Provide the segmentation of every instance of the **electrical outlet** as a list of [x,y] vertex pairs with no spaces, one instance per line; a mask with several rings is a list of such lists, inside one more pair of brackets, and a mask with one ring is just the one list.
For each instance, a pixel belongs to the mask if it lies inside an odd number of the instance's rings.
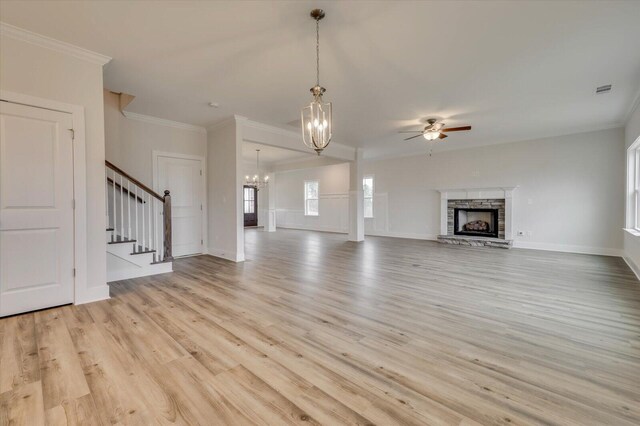
[[523,231],[518,231],[517,234],[519,236],[524,236],[525,234],[525,232]]

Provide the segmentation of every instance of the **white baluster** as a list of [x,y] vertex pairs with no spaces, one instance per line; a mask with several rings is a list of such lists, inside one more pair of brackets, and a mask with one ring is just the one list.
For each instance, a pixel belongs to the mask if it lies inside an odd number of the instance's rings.
[[153,213],[153,198],[150,193],[149,196],[149,201],[150,205],[148,211],[149,209],[149,218],[148,216],[149,224],[149,246],[150,250],[154,250],[153,239],[153,232],[154,234],[153,225],[152,215]]
[[159,205],[159,213],[158,217],[159,223],[158,229],[159,227],[159,236],[160,234],[159,243],[160,261],[164,261],[164,226],[163,207],[164,207],[162,202],[160,202]]
[[162,246],[161,243],[161,233],[160,228],[161,230],[160,223],[161,225],[160,210],[161,206],[159,201],[157,199],[156,202],[156,216],[155,214],[156,222],[156,236],[157,234],[156,242],[158,258],[157,260],[160,261],[162,260],[161,253]]
[[132,229],[131,224],[131,195],[130,184],[130,180],[127,180],[127,214],[128,222],[127,220],[128,232],[128,238],[132,240],[131,229]]
[[108,169],[109,168],[105,167],[105,199],[106,219],[106,228],[110,228],[109,210],[108,189]]
[[142,251],[146,250],[146,244],[145,227],[146,229],[145,222],[145,194],[144,190],[141,191],[142,207],[141,217],[142,227]]
[[154,250],[157,250],[154,254],[154,261],[157,261],[158,252],[157,241],[157,219],[156,221],[157,208],[156,203],[157,205],[157,201],[154,197],[153,202],[153,222],[154,244]]
[[[133,246],[137,248],[140,245],[139,233],[138,218],[138,189],[137,185],[134,184],[134,188],[135,196],[134,200],[135,210],[135,236],[137,241],[135,245]],[[133,251],[137,251],[137,249],[136,250]]]
[[124,176],[120,175],[120,216],[121,218],[120,225],[121,223],[120,232],[121,239],[124,239],[125,235],[124,228],[124,208],[123,187],[123,177]]
[[115,237],[117,226],[116,203],[116,172],[112,170],[112,195],[113,193],[112,200],[112,210],[113,214],[112,221],[113,219],[113,224],[112,229],[113,227],[112,236],[112,242],[115,238]]

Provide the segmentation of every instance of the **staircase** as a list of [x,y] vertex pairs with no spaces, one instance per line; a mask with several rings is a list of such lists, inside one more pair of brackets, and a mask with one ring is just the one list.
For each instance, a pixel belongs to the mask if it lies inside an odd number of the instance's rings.
[[138,277],[172,272],[171,235],[171,199],[170,192],[165,190],[163,197],[110,162],[105,161],[106,214],[108,226],[106,230],[107,264],[107,281],[110,282]]

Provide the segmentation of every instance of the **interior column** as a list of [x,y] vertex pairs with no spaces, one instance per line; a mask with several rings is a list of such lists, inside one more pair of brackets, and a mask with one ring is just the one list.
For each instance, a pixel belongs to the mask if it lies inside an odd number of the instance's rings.
[[265,231],[270,232],[276,232],[276,208],[275,197],[276,191],[275,184],[276,186],[276,181],[275,173],[269,173],[268,175],[269,181],[267,194],[268,198],[267,203],[267,219],[265,225]]
[[364,202],[363,179],[363,151],[359,147],[356,151],[356,156],[355,160],[350,162],[350,180],[349,203],[349,227],[348,240],[357,242],[364,241]]
[[208,201],[209,205],[208,214],[208,253],[215,256],[238,262],[245,261],[244,247],[243,190],[242,141],[243,117],[235,116],[207,130],[208,148]]

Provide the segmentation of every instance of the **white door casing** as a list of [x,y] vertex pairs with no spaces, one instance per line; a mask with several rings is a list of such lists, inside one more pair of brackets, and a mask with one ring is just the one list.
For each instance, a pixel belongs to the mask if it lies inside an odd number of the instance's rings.
[[4,316],[74,302],[74,214],[73,210],[74,184],[73,142],[72,135],[73,122],[71,114],[57,111],[0,101],[0,316]]
[[203,253],[203,238],[204,189],[204,158],[185,156],[179,154],[161,153],[154,152],[154,166],[155,172],[154,187],[158,193],[163,194],[164,190],[169,190],[171,195],[172,217],[172,255],[175,257]]

